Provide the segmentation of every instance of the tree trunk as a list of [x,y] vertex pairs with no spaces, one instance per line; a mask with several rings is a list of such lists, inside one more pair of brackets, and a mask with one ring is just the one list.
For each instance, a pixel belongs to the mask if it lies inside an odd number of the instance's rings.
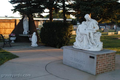
[[53,12],[52,7],[49,12],[49,17],[51,23],[53,20]]
[[65,0],[62,0],[63,4],[63,16],[64,22],[66,22],[66,18],[65,13],[66,13],[65,8]]

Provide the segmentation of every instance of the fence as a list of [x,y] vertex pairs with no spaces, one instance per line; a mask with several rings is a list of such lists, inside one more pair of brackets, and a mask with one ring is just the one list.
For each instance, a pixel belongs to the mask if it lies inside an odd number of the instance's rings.
[[0,19],[0,34],[3,34],[5,37],[6,39],[9,35],[13,30],[18,23],[19,21],[19,19]]
[[[6,37],[4,38],[8,38],[10,33],[14,30],[15,27],[19,22],[21,18],[0,18],[0,34],[2,34]],[[43,23],[44,22],[49,20],[49,18],[34,18],[34,21],[36,28],[41,28]],[[56,21],[61,21],[64,19],[55,18],[57,19],[53,19]],[[72,19],[67,19],[67,21],[72,21]]]

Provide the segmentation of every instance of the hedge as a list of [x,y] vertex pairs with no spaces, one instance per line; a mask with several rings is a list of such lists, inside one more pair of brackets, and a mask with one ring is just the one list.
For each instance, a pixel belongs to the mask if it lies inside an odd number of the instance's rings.
[[70,40],[70,38],[72,34],[73,27],[72,24],[68,23],[58,22],[46,22],[48,23],[44,23],[42,28],[41,29],[40,36],[42,44],[43,43],[46,45],[59,48],[68,44]]

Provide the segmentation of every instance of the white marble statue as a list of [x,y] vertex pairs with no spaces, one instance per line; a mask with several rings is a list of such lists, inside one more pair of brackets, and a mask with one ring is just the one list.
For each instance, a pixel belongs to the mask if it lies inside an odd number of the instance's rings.
[[24,28],[23,34],[28,34],[29,30],[29,22],[27,16],[25,16],[23,20],[23,30]]
[[31,39],[32,43],[31,42],[32,46],[31,44],[32,47],[37,47],[38,46],[37,42],[37,38],[36,33],[35,31],[32,36],[32,41]]
[[87,50],[92,51],[98,51],[102,50],[103,46],[103,44],[100,40],[101,33],[99,32],[95,32],[99,29],[98,24],[98,22],[96,20],[92,19],[91,18],[89,14],[87,14],[83,17],[87,20],[85,21],[83,21],[82,24],[79,25],[76,32],[76,40],[75,38],[76,42],[75,40],[73,47],[79,49]]

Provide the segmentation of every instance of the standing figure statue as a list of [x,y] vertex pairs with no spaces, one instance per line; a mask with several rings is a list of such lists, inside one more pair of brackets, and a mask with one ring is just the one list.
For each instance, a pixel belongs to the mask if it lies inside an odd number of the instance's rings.
[[38,45],[37,42],[37,38],[36,33],[35,31],[32,36],[32,45],[30,46],[35,47],[39,46]]
[[24,28],[23,34],[28,34],[29,30],[29,22],[27,16],[25,16],[23,20],[23,30]]
[[76,32],[76,40],[75,38],[76,42],[75,40],[73,47],[79,49],[87,50],[94,51],[98,51],[102,50],[103,46],[103,44],[100,40],[101,33],[99,32],[95,32],[99,29],[98,24],[98,22],[96,20],[92,19],[91,18],[89,14],[87,14],[83,17],[87,20],[85,21],[83,21],[82,24],[79,25]]

